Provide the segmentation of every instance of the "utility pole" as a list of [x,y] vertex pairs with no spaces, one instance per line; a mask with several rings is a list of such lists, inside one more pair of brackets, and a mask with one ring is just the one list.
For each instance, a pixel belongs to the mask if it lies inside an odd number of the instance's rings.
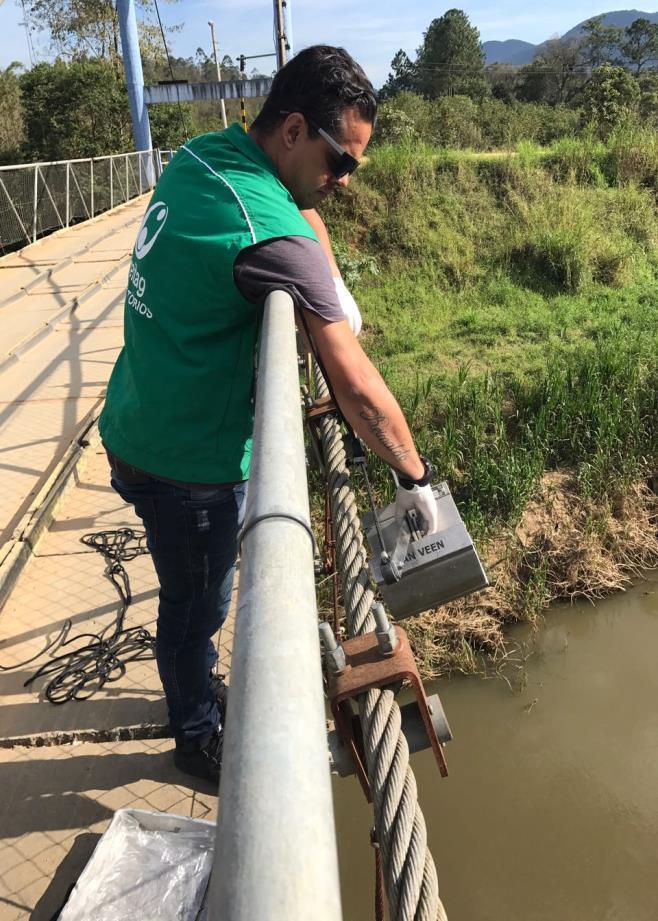
[[[214,22],[209,20],[208,24],[210,28],[211,32],[213,52],[216,69],[217,80],[221,82],[221,70],[218,57],[218,51],[216,43]],[[224,97],[220,99],[223,128],[227,129],[227,120]]]
[[285,33],[286,41],[286,49],[290,57],[294,56],[294,48],[292,20],[292,0],[283,0]]
[[[241,122],[243,130],[246,132],[248,131],[245,102],[243,91],[241,91],[240,103],[241,117]],[[244,81],[246,78],[245,65],[246,67],[246,59],[245,55],[241,54],[238,60],[241,80]]]
[[[245,81],[247,79],[246,72],[246,61],[255,59],[266,58],[274,56],[273,52],[264,54],[250,55],[239,54],[238,61],[241,81]],[[248,130],[244,95],[242,93],[240,100],[242,126],[245,132]]]
[[285,64],[287,59],[287,46],[284,17],[284,12],[285,0],[273,0],[274,5],[275,44],[277,64],[277,70],[282,68]]

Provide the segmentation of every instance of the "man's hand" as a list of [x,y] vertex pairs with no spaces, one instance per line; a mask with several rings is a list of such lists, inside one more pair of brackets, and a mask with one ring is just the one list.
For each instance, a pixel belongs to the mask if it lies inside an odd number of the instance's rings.
[[424,536],[434,534],[438,529],[439,524],[435,498],[432,492],[431,483],[424,486],[413,486],[410,490],[398,484],[395,505],[395,514],[398,519],[402,519],[411,510],[415,511],[422,521]]

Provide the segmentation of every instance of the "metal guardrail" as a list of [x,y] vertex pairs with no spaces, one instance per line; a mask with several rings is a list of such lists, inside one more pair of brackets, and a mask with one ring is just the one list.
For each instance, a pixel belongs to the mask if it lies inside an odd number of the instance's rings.
[[153,187],[162,170],[162,162],[159,151],[154,149],[92,158],[0,166],[0,251],[34,241],[45,234],[92,217],[142,194]]
[[158,153],[160,169],[160,174],[163,168],[171,161],[177,152],[178,148],[174,149],[167,149],[159,148]]
[[291,296],[277,290],[265,302],[258,371],[254,447],[242,541],[238,606],[231,666],[231,693],[224,745],[216,849],[209,893],[209,920],[244,921],[263,919],[294,921],[341,921],[341,910],[333,808],[330,784],[314,575],[313,537],[311,532],[293,306]]

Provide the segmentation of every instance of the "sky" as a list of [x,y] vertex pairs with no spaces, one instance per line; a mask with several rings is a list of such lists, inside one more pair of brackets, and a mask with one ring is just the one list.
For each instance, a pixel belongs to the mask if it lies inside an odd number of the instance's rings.
[[[401,48],[413,57],[430,22],[451,7],[427,0],[289,0],[292,13],[294,50],[319,42],[344,46],[361,64],[377,88],[385,82],[394,53]],[[273,51],[272,0],[182,0],[174,4],[158,0],[164,24],[183,24],[183,30],[169,39],[175,55],[192,57],[199,46],[210,52],[209,20],[215,20],[220,55],[258,54]],[[472,24],[479,29],[482,41],[514,38],[537,43],[564,33],[581,21],[603,12],[628,8],[621,0],[606,3],[602,0],[555,0],[550,4],[532,4],[525,0],[477,0],[471,3],[454,4],[466,12]],[[17,60],[27,67],[30,63],[25,32],[21,25],[22,17],[20,0],[0,0],[0,68]],[[46,33],[35,33],[33,41],[38,60],[50,60]],[[264,73],[268,71],[269,61],[256,62]],[[148,0],[151,19],[156,22],[153,1]]]

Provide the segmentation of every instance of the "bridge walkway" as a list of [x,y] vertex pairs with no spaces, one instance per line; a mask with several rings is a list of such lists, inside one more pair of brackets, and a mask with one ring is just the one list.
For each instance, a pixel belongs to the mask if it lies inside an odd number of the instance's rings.
[[[90,856],[116,809],[129,807],[216,820],[217,792],[208,784],[177,772],[171,756],[174,741],[165,736],[167,717],[154,660],[128,663],[125,674],[88,699],[54,706],[43,699],[44,681],[24,688],[23,683],[48,656],[24,666],[19,664],[36,655],[57,637],[67,618],[72,621],[70,637],[113,625],[118,605],[117,593],[104,575],[104,560],[79,542],[89,532],[140,524],[132,512],[109,487],[107,461],[97,438],[93,438],[78,463],[71,487],[62,499],[54,519],[19,576],[0,615],[0,666],[18,668],[0,673],[0,921],[50,920]],[[142,556],[126,563],[134,599],[126,617],[126,627],[145,626],[154,631],[158,589],[149,556]],[[232,616],[219,637],[222,664],[229,665],[233,634]]]
[[80,429],[98,410],[110,371],[122,342],[122,305],[130,255],[147,200],[146,195],[96,219],[55,234],[0,260],[0,326],[2,333],[0,352],[0,468],[3,488],[0,494],[0,546],[6,554],[10,541],[16,537],[27,509]]
[[[141,524],[108,485],[108,467],[93,421],[99,412],[107,380],[122,340],[122,309],[129,257],[146,202],[145,197],[96,220],[57,234],[0,261],[0,321],[3,331],[0,359],[0,466],[3,488],[0,494],[0,570],[39,535],[35,526],[54,492],[58,501],[45,519],[50,524],[12,578],[0,617],[0,921],[52,918],[116,809],[128,806],[215,819],[216,792],[176,771],[171,758],[172,739],[166,738],[166,711],[154,660],[129,663],[125,673],[89,699],[54,706],[43,699],[44,681],[24,687],[24,682],[48,657],[44,650],[70,619],[70,637],[112,626],[118,607],[118,595],[104,575],[104,559],[79,541],[86,533]],[[157,586],[150,558],[142,555],[126,564],[134,597],[125,625],[155,628]],[[222,661],[230,659],[232,625],[230,620],[221,633]],[[83,447],[72,453],[85,429]]]

